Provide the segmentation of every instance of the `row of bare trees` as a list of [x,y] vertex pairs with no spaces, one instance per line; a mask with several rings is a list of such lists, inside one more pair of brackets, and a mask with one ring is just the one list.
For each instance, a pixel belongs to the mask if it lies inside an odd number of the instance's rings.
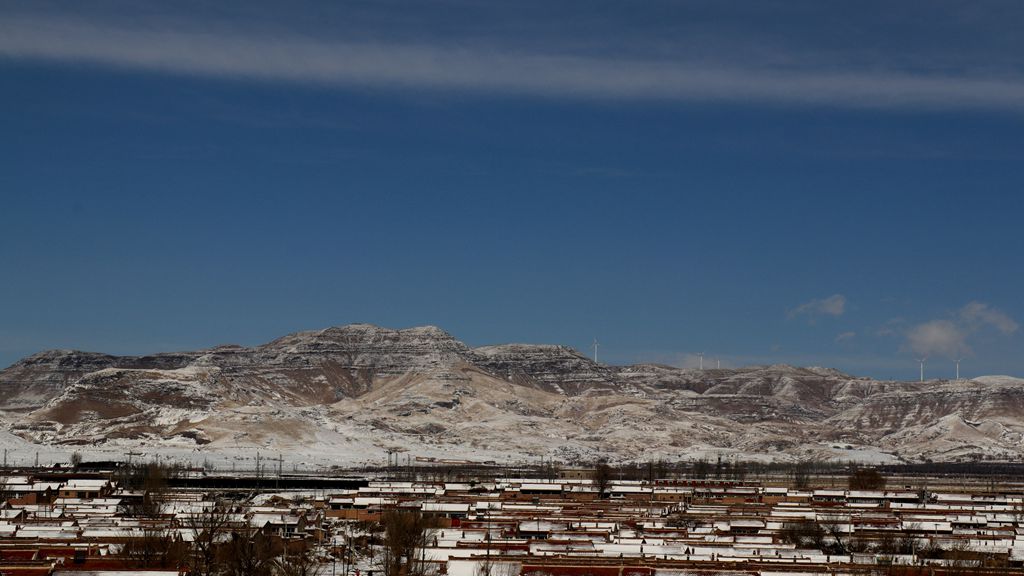
[[190,515],[184,523],[190,542],[182,538],[179,532],[164,526],[150,526],[126,539],[122,553],[135,567],[151,569],[187,569],[191,576],[313,576],[319,563],[306,545],[290,548],[284,540],[270,535],[254,527],[235,524],[226,508],[219,506],[210,510]]
[[113,479],[119,487],[132,492],[136,492],[139,496],[123,499],[121,506],[121,512],[127,516],[138,518],[156,518],[161,515],[163,503],[169,487],[169,482],[181,473],[182,469],[176,465],[163,464],[156,462],[149,462],[126,465],[120,468],[115,473]]
[[[153,510],[159,510],[162,498],[159,481],[160,473],[149,471],[145,483],[155,490],[154,502],[143,504],[139,516],[153,518],[150,524],[126,539],[122,553],[135,567],[151,569],[186,569],[191,576],[313,576],[322,563],[305,542],[289,542],[238,521],[229,504],[219,504],[207,510],[189,515],[181,527],[188,537],[158,521]],[[428,542],[438,525],[436,518],[414,510],[395,509],[384,513],[380,521],[360,523],[359,531],[363,533],[363,552],[371,554],[371,562],[380,569],[382,576],[428,576],[436,572],[434,565],[425,555]],[[345,544],[351,548],[355,540],[351,539]]]
[[4,506],[9,499],[13,497],[8,485],[10,481],[7,477],[0,477],[0,509]]

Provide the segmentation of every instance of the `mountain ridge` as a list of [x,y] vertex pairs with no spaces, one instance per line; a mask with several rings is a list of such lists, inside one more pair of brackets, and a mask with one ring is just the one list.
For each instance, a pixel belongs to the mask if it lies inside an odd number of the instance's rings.
[[894,460],[1020,457],[1024,450],[1024,380],[999,376],[977,381],[896,382],[851,376],[831,368],[776,365],[700,370],[655,364],[603,365],[567,346],[517,343],[470,347],[435,325],[394,330],[365,323],[292,333],[256,346],[221,345],[201,350],[132,356],[60,350],[42,351],[0,371],[0,404],[5,428],[27,442],[45,446],[122,447],[146,446],[199,450],[270,448],[327,452],[331,446],[349,446],[348,459],[373,458],[383,450],[400,448],[437,457],[456,454],[580,459],[602,455],[620,459],[672,458],[714,453],[766,459],[793,459],[813,457]]

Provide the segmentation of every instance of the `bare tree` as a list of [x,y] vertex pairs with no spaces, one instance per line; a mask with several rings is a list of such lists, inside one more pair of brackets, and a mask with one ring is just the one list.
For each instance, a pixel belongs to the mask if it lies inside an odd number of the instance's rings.
[[913,533],[920,530],[920,525],[916,523],[912,523],[907,525],[901,532],[885,532],[876,539],[874,546],[875,551],[882,554],[914,554],[920,546],[917,544],[917,538]]
[[161,515],[168,488],[168,481],[178,473],[177,467],[164,465],[154,462],[144,464],[127,465],[119,469],[115,477],[119,486],[131,490],[140,491],[142,495],[141,499],[127,501],[123,506],[124,513],[129,516],[151,518],[155,518]]
[[596,464],[593,475],[593,484],[597,489],[599,498],[605,498],[611,479],[611,469],[606,459],[600,459]]
[[0,507],[3,507],[7,502],[9,500],[14,497],[13,492],[9,487],[10,481],[9,477],[0,477]]
[[918,540],[914,533],[920,529],[920,525],[917,523],[912,523],[906,527],[902,535],[897,540],[897,547],[896,552],[900,554],[915,554],[918,547],[919,547]]
[[428,573],[427,564],[423,561],[422,552],[426,546],[429,529],[435,526],[434,520],[418,511],[391,510],[383,514],[381,521],[383,532],[382,553],[379,562],[385,576],[423,576]]
[[812,548],[823,550],[826,548],[826,533],[822,526],[816,522],[809,520],[785,523],[779,533],[781,540],[799,547]]
[[212,576],[218,573],[217,558],[218,547],[221,541],[222,535],[226,533],[231,515],[223,508],[217,505],[209,510],[192,514],[187,519],[185,523],[187,528],[192,532],[192,552],[190,560],[190,573],[196,576]]
[[701,519],[697,516],[689,512],[681,511],[682,512],[677,512],[668,517],[665,522],[666,526],[676,528],[684,528],[688,532],[700,525]]
[[868,539],[860,535],[855,535],[847,538],[846,546],[848,553],[863,553],[868,551],[870,547],[870,543]]
[[898,553],[899,539],[894,531],[887,531],[882,533],[873,541],[872,546],[873,551],[878,554],[894,554]]
[[792,469],[793,485],[795,489],[803,490],[809,488],[810,484],[810,476],[812,465],[810,462],[797,462]]
[[703,479],[707,477],[709,473],[710,469],[710,464],[706,458],[701,458],[694,462],[692,470],[693,476],[698,479]]
[[188,557],[188,547],[175,533],[163,527],[155,527],[151,526],[143,528],[140,532],[131,534],[125,542],[122,553],[136,568],[179,568],[185,565]]
[[886,483],[884,476],[877,470],[873,468],[860,468],[852,472],[848,478],[848,486],[850,490],[884,490]]
[[948,569],[947,573],[953,575],[964,575],[974,573],[971,569],[981,567],[982,563],[971,551],[967,540],[959,540],[946,550],[944,555],[948,562]]
[[247,527],[239,530],[232,531],[230,539],[217,549],[217,562],[220,574],[227,576],[273,576],[276,564],[276,558],[280,550],[272,537],[257,529]]
[[273,562],[273,572],[274,576],[314,576],[318,573],[319,563],[310,551],[305,548],[298,552],[287,552]]
[[849,554],[849,549],[847,538],[847,534],[844,529],[848,519],[838,515],[828,515],[822,518],[821,527],[830,540],[827,544],[824,551],[835,554]]
[[377,560],[377,549],[382,548],[384,527],[380,521],[361,520],[345,524],[346,537],[344,553],[346,557],[355,556],[365,556],[371,565],[376,566],[383,564]]

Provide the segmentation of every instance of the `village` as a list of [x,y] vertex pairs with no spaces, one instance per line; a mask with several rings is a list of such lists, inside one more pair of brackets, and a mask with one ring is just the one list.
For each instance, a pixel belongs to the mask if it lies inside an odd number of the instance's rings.
[[103,469],[76,468],[9,470],[0,480],[0,576],[79,574],[233,575],[462,576],[607,576],[917,574],[1024,574],[1024,495],[1019,486],[966,484],[959,490],[949,483],[931,491],[911,485],[862,490],[844,486],[795,488],[782,482],[678,477],[618,480],[599,469],[562,469],[548,477],[489,477],[440,480],[425,473],[397,476],[391,470],[341,476],[280,475],[276,478],[209,474],[200,470],[169,470],[152,463]]

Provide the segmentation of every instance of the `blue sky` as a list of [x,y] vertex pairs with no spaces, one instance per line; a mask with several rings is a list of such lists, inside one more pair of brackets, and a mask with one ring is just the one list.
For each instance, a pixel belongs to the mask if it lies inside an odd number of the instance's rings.
[[691,364],[697,351],[731,366],[778,362],[833,366],[862,376],[913,378],[918,356],[927,356],[930,376],[951,376],[953,357],[964,357],[964,374],[1024,373],[1022,232],[1024,160],[1023,6],[1018,2],[586,2],[371,2],[275,3],[0,2],[0,222],[0,365],[49,347],[132,353],[263,342],[288,332],[356,321],[399,327],[435,323],[472,345],[514,341],[570,344],[584,351],[597,336],[604,361]]

